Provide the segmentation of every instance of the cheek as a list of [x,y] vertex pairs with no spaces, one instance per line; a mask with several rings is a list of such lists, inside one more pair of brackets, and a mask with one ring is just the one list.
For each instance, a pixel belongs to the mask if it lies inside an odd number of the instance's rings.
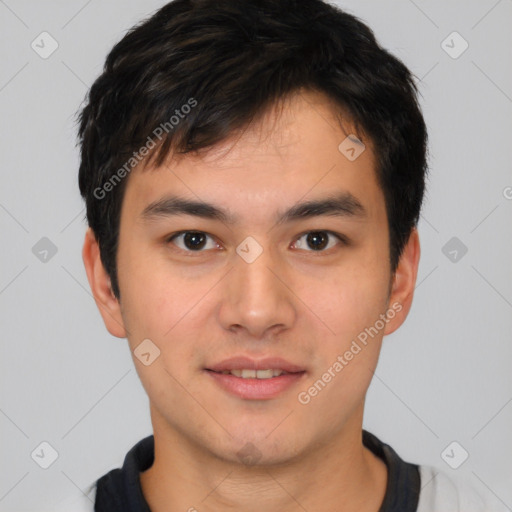
[[121,302],[124,319],[130,333],[129,338],[134,344],[140,337],[154,339],[158,345],[178,321],[187,300],[186,294],[187,289],[180,285],[178,276],[173,276],[166,267],[163,261],[159,261],[127,243],[120,252],[118,273],[121,293]]
[[334,344],[339,345],[351,340],[367,327],[372,326],[379,317],[386,309],[389,275],[384,265],[369,261],[362,261],[349,265],[330,270],[328,279],[318,279],[312,276],[306,286],[302,286],[300,295],[316,314],[329,328],[330,336]]
[[[194,365],[197,349],[194,340],[197,336],[197,325],[201,325],[197,317],[201,310],[200,299],[211,285],[201,284],[200,280],[188,283],[178,275],[172,274],[161,265],[154,263],[150,266],[137,265],[133,259],[132,264],[125,268],[125,285],[122,291],[123,319],[129,327],[128,339],[135,365],[142,383],[148,395],[157,403],[162,400],[177,407],[183,390],[178,382],[186,383],[188,376],[189,367]],[[147,367],[137,359],[137,347],[148,338],[156,347],[158,357]]]
[[194,364],[194,358],[197,358],[197,340],[206,317],[214,313],[209,309],[209,290],[213,289],[220,277],[212,272],[197,274],[192,277],[179,271],[178,267],[172,268],[170,262],[153,258],[150,265],[138,264],[134,256],[124,269],[123,310],[124,323],[129,325],[129,339],[132,350],[144,339],[150,338],[161,351],[160,360],[174,373],[180,374],[189,362]]
[[[371,273],[363,267],[340,273],[326,285],[321,287],[322,293],[314,293],[319,291],[319,285],[311,283],[309,294],[304,302],[314,305],[315,314],[330,328],[326,335],[316,340],[315,354],[311,358],[317,362],[314,373],[302,389],[302,400],[308,400],[308,405],[303,411],[312,417],[321,417],[323,424],[334,427],[340,423],[340,417],[348,418],[353,411],[360,405],[368,388],[378,361],[385,324],[380,315],[386,311],[387,285],[386,272]],[[300,405],[306,403],[299,400]]]

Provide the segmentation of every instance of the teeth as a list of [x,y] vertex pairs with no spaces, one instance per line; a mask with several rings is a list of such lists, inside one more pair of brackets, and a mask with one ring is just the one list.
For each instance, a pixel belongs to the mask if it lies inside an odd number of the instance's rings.
[[246,378],[268,379],[270,378],[279,376],[284,373],[282,370],[276,369],[257,370],[249,369],[234,369],[230,371],[226,370],[221,373],[226,374],[231,374],[237,377]]

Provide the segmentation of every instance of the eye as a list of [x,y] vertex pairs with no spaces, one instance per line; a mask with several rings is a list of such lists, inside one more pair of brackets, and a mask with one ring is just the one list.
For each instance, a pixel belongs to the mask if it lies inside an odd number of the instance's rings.
[[336,238],[340,242],[345,245],[347,244],[347,240],[342,236],[329,231],[311,231],[304,234],[295,242],[295,248],[307,250],[307,247],[312,247],[313,252],[325,252],[326,249],[329,249],[336,245],[335,243],[330,243],[329,238]]
[[[203,232],[197,231],[184,231],[175,234],[167,239],[168,244],[170,242],[174,243],[181,249],[188,252],[205,252],[201,249],[209,249],[214,248],[218,245],[213,240],[211,236]],[[207,241],[208,237],[212,240],[212,244],[209,248]],[[174,240],[180,240],[181,239],[182,244],[181,246]]]
[[[205,232],[197,231],[183,231],[174,234],[167,238],[167,243],[172,243],[185,252],[204,252],[208,249],[214,249],[219,246],[212,237]],[[308,252],[325,252],[336,245],[334,238],[345,246],[349,243],[344,236],[328,231],[310,231],[300,236],[294,244],[294,248],[308,250],[308,247],[313,249]],[[208,239],[210,239],[210,246],[208,246]]]

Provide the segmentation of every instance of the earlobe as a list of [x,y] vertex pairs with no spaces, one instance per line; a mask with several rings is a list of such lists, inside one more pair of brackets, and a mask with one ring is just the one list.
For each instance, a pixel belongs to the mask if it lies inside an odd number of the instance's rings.
[[110,278],[106,272],[100,257],[99,245],[91,228],[88,228],[85,237],[82,253],[85,268],[92,293],[106,327],[109,332],[114,336],[121,338],[126,338],[126,331],[121,313],[119,302],[112,292]]
[[385,335],[391,334],[402,325],[406,318],[411,307],[415,288],[420,255],[420,247],[418,231],[414,228],[411,233],[400,258],[393,280],[388,307],[394,311],[393,319],[389,314],[389,321],[386,326]]

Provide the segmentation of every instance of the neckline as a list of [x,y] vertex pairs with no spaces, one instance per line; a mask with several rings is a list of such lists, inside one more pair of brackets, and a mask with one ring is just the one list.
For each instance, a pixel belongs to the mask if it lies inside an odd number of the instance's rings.
[[[154,461],[154,434],[144,438],[134,445],[126,455],[122,468],[113,470],[102,477],[97,481],[97,488],[96,501],[100,503],[104,501],[108,505],[97,509],[108,512],[123,504],[123,510],[130,512],[151,512],[142,490],[140,473],[150,468]],[[381,441],[373,434],[363,429],[362,434],[363,445],[378,457],[386,464],[388,475],[384,499],[378,512],[415,512],[419,501],[420,485],[419,469],[417,465],[403,461],[391,447]]]

